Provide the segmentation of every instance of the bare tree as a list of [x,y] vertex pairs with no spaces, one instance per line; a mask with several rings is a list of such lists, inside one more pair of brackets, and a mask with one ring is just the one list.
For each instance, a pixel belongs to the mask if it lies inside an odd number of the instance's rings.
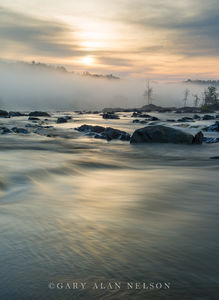
[[186,106],[189,94],[190,94],[190,90],[186,88],[184,92],[184,99],[183,97],[184,108]]
[[151,104],[152,104],[152,100],[153,100],[152,96],[153,92],[153,88],[151,87],[150,86],[150,82],[148,79],[147,84],[144,94],[144,97],[148,104],[148,105]]
[[197,107],[198,107],[200,102],[200,98],[197,94],[193,94],[194,100],[194,106]]

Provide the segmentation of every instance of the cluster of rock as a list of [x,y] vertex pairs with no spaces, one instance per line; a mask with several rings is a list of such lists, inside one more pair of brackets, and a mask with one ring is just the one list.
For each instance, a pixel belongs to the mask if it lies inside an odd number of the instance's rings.
[[105,139],[108,141],[115,139],[119,140],[128,141],[130,140],[130,135],[124,131],[123,131],[109,127],[106,128],[101,126],[97,126],[87,125],[86,124],[74,129],[80,132],[83,132],[90,136],[95,137],[93,138]]
[[29,133],[28,130],[27,130],[23,128],[14,127],[10,129],[6,127],[0,127],[0,133],[3,134],[15,133],[18,134],[27,134]]
[[21,116],[25,116],[25,114],[18,112],[10,111],[8,112],[4,110],[0,110],[0,117],[3,118],[17,117]]

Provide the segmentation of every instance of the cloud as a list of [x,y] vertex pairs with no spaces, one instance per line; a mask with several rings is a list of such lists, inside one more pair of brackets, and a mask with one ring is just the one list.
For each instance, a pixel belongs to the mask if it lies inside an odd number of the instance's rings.
[[[42,20],[31,16],[20,13],[1,7],[0,8],[0,41],[1,45],[4,45],[4,51],[8,50],[12,52],[12,45],[19,47],[24,51],[31,53],[33,55],[46,55],[58,57],[68,56],[77,56],[82,54],[82,52],[77,44],[72,44],[67,42],[67,35],[72,33],[72,29],[65,24],[59,22],[53,21]],[[17,51],[16,47],[14,51]]]
[[202,0],[184,1],[176,3],[168,0],[164,1],[145,1],[139,0],[133,1],[127,0],[120,9],[116,19],[136,27],[140,27],[143,33],[153,32],[154,36],[161,37],[161,46],[163,41],[163,52],[175,53],[190,56],[219,56],[219,40],[217,37],[219,30],[219,2],[215,0],[204,1]]

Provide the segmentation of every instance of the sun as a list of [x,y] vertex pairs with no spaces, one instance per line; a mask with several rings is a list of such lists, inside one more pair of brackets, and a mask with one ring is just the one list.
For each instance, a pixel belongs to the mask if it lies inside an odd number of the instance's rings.
[[94,58],[91,56],[86,56],[82,58],[82,63],[86,65],[92,65],[94,62]]

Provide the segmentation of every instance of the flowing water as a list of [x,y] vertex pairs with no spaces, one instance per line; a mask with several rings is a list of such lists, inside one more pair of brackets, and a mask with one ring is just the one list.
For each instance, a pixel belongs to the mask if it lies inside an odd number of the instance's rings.
[[[0,156],[1,160],[0,187],[0,264],[1,268],[0,299],[150,299],[194,300],[219,299],[219,253],[218,249],[219,229],[218,207],[219,177],[219,162],[209,157],[219,155],[219,144],[188,145],[159,144],[131,145],[127,142],[93,139],[71,129],[85,123],[110,126],[131,132],[138,127],[144,127],[132,123],[129,114],[119,120],[104,120],[98,115],[73,116],[73,121],[58,125],[51,122],[63,134],[53,138],[35,134],[23,135],[8,134],[0,136]],[[27,123],[27,117],[0,120],[10,125]],[[85,284],[84,290],[81,283]]]

